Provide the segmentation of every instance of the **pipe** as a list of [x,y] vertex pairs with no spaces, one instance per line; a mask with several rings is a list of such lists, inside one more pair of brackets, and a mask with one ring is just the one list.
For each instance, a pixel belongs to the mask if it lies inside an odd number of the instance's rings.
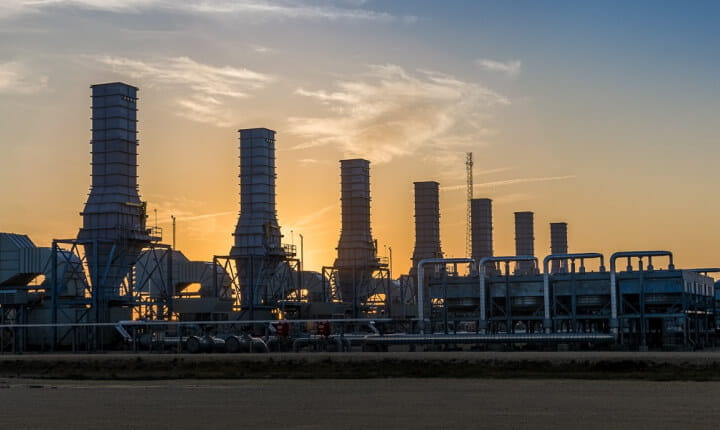
[[550,309],[550,280],[549,261],[562,260],[579,258],[583,259],[588,258],[600,258],[600,271],[604,273],[604,256],[599,253],[575,253],[571,254],[563,253],[561,254],[552,254],[545,257],[543,261],[543,274],[544,288],[543,292],[544,296],[544,322],[545,332],[549,333],[551,324]]
[[696,269],[689,269],[690,272],[701,273],[715,273],[720,272],[720,268],[698,268]]
[[490,343],[522,343],[545,342],[556,342],[560,343],[571,342],[611,342],[615,340],[615,335],[602,333],[569,333],[535,334],[517,333],[519,334],[467,334],[447,335],[443,334],[417,335],[406,334],[393,336],[366,336],[363,340],[364,344],[405,345],[430,344],[467,344]]
[[430,258],[421,260],[418,264],[418,290],[417,294],[418,300],[418,317],[420,333],[424,335],[424,288],[423,284],[424,278],[424,264],[436,264],[459,263],[469,263],[474,264],[475,260],[471,258]]
[[614,334],[618,334],[618,310],[617,306],[618,302],[617,295],[616,266],[615,262],[617,258],[628,257],[628,262],[631,256],[632,257],[668,256],[670,261],[668,266],[668,270],[674,270],[673,257],[672,253],[668,251],[627,251],[623,252],[617,252],[611,255],[610,259],[611,305],[611,319],[610,324],[611,330]]
[[270,353],[269,348],[265,342],[260,338],[255,337],[251,337],[251,352],[266,353]]
[[487,327],[486,314],[486,291],[485,280],[486,262],[507,262],[534,261],[537,267],[538,258],[531,256],[500,256],[498,257],[485,257],[478,262],[480,290],[479,294],[480,306],[480,317],[479,328],[483,333]]

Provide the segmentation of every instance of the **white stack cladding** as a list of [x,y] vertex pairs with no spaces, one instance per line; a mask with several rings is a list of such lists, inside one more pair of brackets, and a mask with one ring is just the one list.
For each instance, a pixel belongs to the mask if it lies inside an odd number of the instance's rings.
[[483,258],[493,256],[493,234],[492,211],[492,200],[488,198],[471,199],[471,222],[472,244],[472,257],[477,263]]
[[[567,237],[567,223],[561,222],[556,223],[550,223],[551,245],[551,254],[565,254],[568,252]],[[552,260],[551,273],[566,272],[567,270],[567,260]]]
[[275,131],[264,128],[240,129],[240,214],[234,235],[235,239],[230,255],[235,258],[250,257],[262,257],[283,255],[281,244],[281,233],[277,218],[275,186],[276,175],[275,162]]
[[115,296],[122,281],[136,261],[141,251],[150,241],[146,226],[146,204],[139,199],[137,177],[137,88],[122,82],[92,85],[92,181],[90,193],[82,213],[83,225],[78,234],[78,240],[85,242],[85,251],[94,288],[99,288],[102,296]]
[[[528,211],[526,212],[515,212],[515,230],[516,252],[516,256],[534,256],[534,213]],[[533,271],[533,262],[529,261],[521,261],[523,262],[518,262],[516,272],[519,274],[531,274]]]
[[417,270],[417,265],[421,260],[429,258],[443,258],[441,247],[439,225],[440,218],[439,205],[439,183],[432,181],[414,183],[415,209],[415,245],[412,259],[413,263],[413,270]]
[[378,266],[374,241],[371,234],[370,217],[370,198],[369,161],[362,159],[340,160],[341,166],[341,234],[337,249],[338,255],[334,265],[339,271],[339,290],[344,301],[348,301],[354,294],[361,297],[365,295],[366,291],[358,291],[356,283],[358,279],[367,279]]

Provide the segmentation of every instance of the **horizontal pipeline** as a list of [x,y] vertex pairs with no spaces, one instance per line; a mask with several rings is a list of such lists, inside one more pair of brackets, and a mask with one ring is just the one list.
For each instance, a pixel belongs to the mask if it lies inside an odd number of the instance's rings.
[[376,336],[366,336],[363,341],[367,344],[380,344],[389,345],[396,344],[401,345],[424,344],[465,344],[488,343],[538,343],[585,342],[598,343],[611,342],[615,341],[615,335],[611,334],[571,333],[556,333],[552,334],[480,334],[458,335],[446,335],[442,334],[434,335],[398,335]]

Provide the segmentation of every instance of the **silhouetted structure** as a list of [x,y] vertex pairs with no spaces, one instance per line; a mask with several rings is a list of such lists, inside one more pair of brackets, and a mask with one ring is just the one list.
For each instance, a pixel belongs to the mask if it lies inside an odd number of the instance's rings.
[[[515,212],[515,230],[516,252],[516,256],[534,256],[534,213],[529,211],[523,212]],[[528,261],[517,262],[517,270],[518,274],[529,274],[533,272],[533,263]]]
[[281,244],[281,236],[280,227],[277,221],[275,183],[276,178],[275,157],[275,131],[264,128],[240,129],[240,212],[238,221],[234,234],[235,240],[229,256],[236,261],[241,291],[241,304],[243,308],[255,308],[255,305],[268,304],[281,298],[268,286],[277,271],[285,269],[281,264],[286,260],[287,255]]
[[419,261],[429,258],[443,258],[443,253],[441,247],[439,225],[440,220],[439,203],[439,183],[432,181],[414,183],[414,193],[415,199],[414,203],[415,223],[415,245],[412,259],[413,263],[413,270],[417,270],[417,265]]
[[370,222],[370,200],[369,161],[362,159],[340,160],[341,166],[341,207],[342,229],[337,249],[338,255],[334,265],[338,272],[337,284],[341,300],[348,302],[362,300],[369,294],[370,282],[372,272],[380,267],[376,254],[376,244],[372,237]]
[[[492,212],[492,200],[488,198],[480,198],[471,200],[472,247],[472,257],[477,262],[484,258],[493,256],[493,235]],[[493,266],[489,263],[488,268]]]
[[84,244],[91,280],[98,302],[96,318],[100,321],[108,320],[106,303],[119,294],[120,286],[139,256],[142,249],[150,243],[149,232],[146,228],[146,203],[139,199],[137,177],[137,88],[123,83],[114,83],[92,85],[92,181],[90,193],[82,213],[83,225],[78,234],[78,241]]
[[[551,249],[551,254],[565,254],[568,252],[567,235],[567,223],[561,222],[556,223],[550,223]],[[552,273],[567,272],[567,260],[553,260],[551,268]]]

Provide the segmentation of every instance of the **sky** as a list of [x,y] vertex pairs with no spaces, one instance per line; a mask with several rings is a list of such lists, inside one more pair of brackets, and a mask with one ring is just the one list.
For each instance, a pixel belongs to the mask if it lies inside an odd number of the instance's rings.
[[474,153],[474,196],[493,198],[495,255],[514,255],[513,211],[535,211],[535,255],[549,255],[549,222],[568,222],[570,252],[605,252],[664,249],[673,251],[678,267],[720,267],[714,245],[720,241],[715,169],[720,155],[720,55],[720,2],[612,1],[589,2],[563,1],[278,0],[2,0],[0,10],[0,231],[27,234],[39,246],[76,236],[90,183],[90,84],[120,81],[139,87],[139,180],[142,199],[148,201],[149,224],[162,226],[169,244],[171,215],[177,216],[177,247],[192,259],[203,260],[229,253],[239,209],[238,164],[238,128],[266,127],[277,131],[277,210],[285,242],[297,244],[302,233],[306,268],[318,270],[333,263],[340,229],[340,159],[361,157],[371,160],[372,228],[382,257],[392,249],[394,275],[408,272],[414,243],[413,181],[440,181],[441,239],[445,256],[465,257],[465,152]]

